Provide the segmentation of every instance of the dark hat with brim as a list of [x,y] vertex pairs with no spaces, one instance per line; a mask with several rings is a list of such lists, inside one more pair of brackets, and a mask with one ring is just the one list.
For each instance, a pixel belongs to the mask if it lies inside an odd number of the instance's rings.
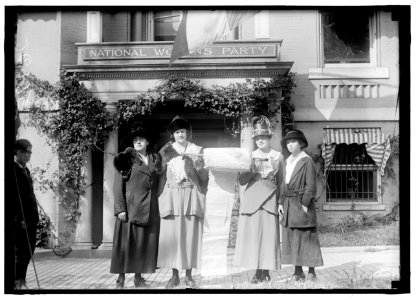
[[120,143],[121,147],[123,148],[127,147],[132,146],[135,139],[138,138],[142,138],[146,139],[149,143],[153,143],[156,137],[156,134],[152,132],[148,129],[143,127],[140,127],[135,130],[122,139]]
[[187,120],[179,116],[175,116],[171,122],[168,126],[168,129],[169,133],[173,134],[176,131],[181,129],[185,129],[190,130],[191,126],[190,122]]
[[302,149],[306,148],[308,146],[308,142],[303,132],[299,130],[293,130],[291,131],[290,131],[282,138],[281,143],[282,148],[287,150],[287,141],[293,139],[302,141],[305,144],[303,148]]

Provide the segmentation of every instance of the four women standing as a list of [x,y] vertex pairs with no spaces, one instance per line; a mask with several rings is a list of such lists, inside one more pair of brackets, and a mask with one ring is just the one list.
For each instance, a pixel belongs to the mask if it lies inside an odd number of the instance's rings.
[[[150,138],[142,132],[135,134],[134,148],[128,148],[117,156],[114,162],[123,177],[115,191],[115,214],[117,218],[115,229],[111,273],[118,273],[117,287],[124,287],[124,273],[135,273],[135,287],[146,286],[140,273],[153,273],[157,267],[172,268],[173,274],[165,287],[172,288],[180,284],[179,270],[186,270],[185,283],[187,287],[196,287],[195,282],[192,277],[192,268],[200,268],[205,200],[208,181],[208,171],[203,168],[202,148],[189,141],[191,130],[190,122],[177,115],[167,127],[175,142],[168,142],[160,151],[158,156],[146,153]],[[317,280],[314,268],[323,264],[316,227],[316,216],[314,206],[316,189],[313,162],[307,154],[301,150],[309,144],[301,131],[291,131],[282,140],[282,146],[292,154],[283,164],[283,155],[270,147],[271,130],[269,120],[263,116],[253,118],[254,140],[258,148],[252,152],[252,171],[240,174],[239,181],[241,185],[247,185],[241,200],[239,223],[234,262],[236,265],[256,270],[252,283],[271,281],[269,270],[280,269],[280,263],[295,265],[294,280],[305,280],[302,266],[309,266],[308,280]],[[283,251],[280,255],[279,213],[283,218]],[[158,196],[158,176],[165,181],[162,193]],[[160,237],[159,234],[159,214],[160,216]]]

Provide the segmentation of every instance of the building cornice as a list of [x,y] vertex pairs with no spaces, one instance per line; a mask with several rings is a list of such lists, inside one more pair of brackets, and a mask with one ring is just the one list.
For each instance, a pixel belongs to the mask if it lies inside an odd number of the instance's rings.
[[183,64],[178,67],[170,67],[165,64],[158,64],[141,66],[137,65],[83,65],[67,65],[62,67],[68,72],[78,74],[81,80],[114,79],[152,79],[163,78],[170,74],[175,74],[185,76],[191,78],[245,78],[272,77],[277,74],[289,72],[294,62],[278,62],[258,63],[242,62],[238,63],[198,64]]

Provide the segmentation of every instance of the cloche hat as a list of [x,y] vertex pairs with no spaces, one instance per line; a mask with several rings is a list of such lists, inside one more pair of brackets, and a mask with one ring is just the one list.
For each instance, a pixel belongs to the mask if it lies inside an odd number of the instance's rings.
[[252,138],[257,137],[255,136],[265,135],[270,136],[274,133],[271,130],[270,122],[268,118],[262,115],[260,115],[262,116],[254,117],[252,122],[253,128],[253,134]]
[[290,131],[282,138],[281,143],[282,148],[287,150],[287,140],[294,139],[302,141],[305,145],[302,149],[307,147],[308,146],[308,142],[303,132],[299,130],[294,130]]

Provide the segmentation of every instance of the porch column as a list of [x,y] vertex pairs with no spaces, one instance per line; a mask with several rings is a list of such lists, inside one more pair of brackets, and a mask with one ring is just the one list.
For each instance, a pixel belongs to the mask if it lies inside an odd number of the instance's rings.
[[272,98],[268,100],[269,110],[273,110],[272,111],[276,110],[275,116],[272,118],[270,118],[271,125],[273,126],[273,130],[274,134],[272,136],[270,143],[271,147],[277,151],[282,152],[281,144],[280,143],[283,136],[282,112],[281,107],[282,102],[284,99],[282,96],[282,91],[278,90],[276,94],[274,94]]
[[[240,199],[237,197],[235,197],[235,201],[233,203],[230,225],[228,248],[231,248],[231,252],[232,254],[235,247],[236,239],[238,228],[238,220],[240,203]],[[240,147],[248,150],[253,152],[254,146],[252,137],[253,127],[252,129],[251,119],[241,120]],[[236,184],[235,189],[235,193],[241,195],[244,190],[244,188]],[[231,268],[233,266],[228,266]]]
[[240,136],[241,142],[241,148],[244,148],[250,151],[253,151],[254,147],[254,143],[252,137],[253,132],[253,128],[251,122],[251,118],[246,118],[245,120],[241,122],[241,132]]
[[78,246],[82,246],[91,247],[92,243],[91,227],[92,209],[92,185],[93,180],[92,175],[92,167],[91,158],[92,160],[91,150],[89,150],[86,155],[86,164],[85,168],[86,178],[86,183],[85,194],[81,196],[79,206],[81,213],[80,219],[78,223],[75,237],[75,241]]
[[[115,220],[114,215],[114,203],[113,188],[116,171],[113,165],[113,161],[114,157],[118,152],[118,130],[113,130],[115,131],[111,132],[107,140],[104,145],[104,181],[103,214],[103,242],[100,248],[111,247],[112,245],[113,236]],[[117,102],[107,102],[106,108],[111,112],[115,113],[117,109]]]

